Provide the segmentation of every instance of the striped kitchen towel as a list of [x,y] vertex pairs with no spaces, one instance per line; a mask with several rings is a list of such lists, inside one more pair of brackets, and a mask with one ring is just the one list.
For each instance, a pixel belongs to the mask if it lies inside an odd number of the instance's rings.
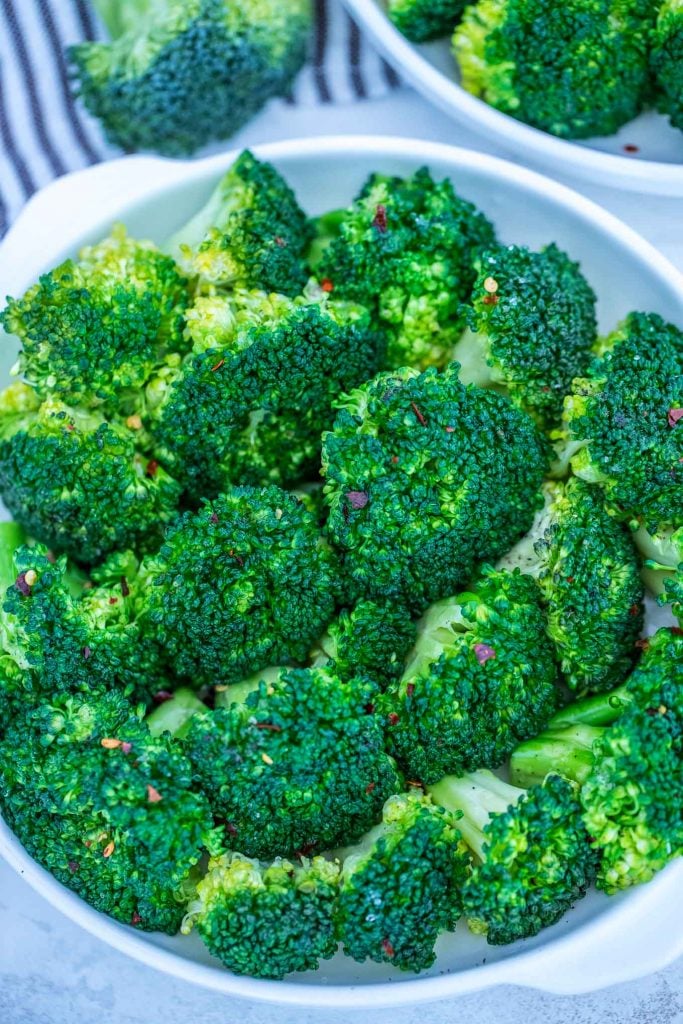
[[[120,151],[107,143],[97,121],[72,97],[65,48],[74,42],[106,37],[87,0],[0,0],[0,238],[31,194],[57,176],[120,155]],[[295,104],[303,106],[349,102],[376,97],[400,85],[398,76],[363,37],[338,0],[315,0],[316,22],[310,63],[298,78],[291,97],[273,104]]]

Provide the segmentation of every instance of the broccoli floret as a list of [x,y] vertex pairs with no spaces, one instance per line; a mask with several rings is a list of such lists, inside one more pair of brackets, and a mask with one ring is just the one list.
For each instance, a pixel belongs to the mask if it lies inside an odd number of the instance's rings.
[[466,0],[388,0],[387,7],[390,19],[407,38],[414,42],[424,42],[449,35],[462,13],[466,5]]
[[595,875],[596,855],[582,821],[580,806],[574,785],[557,775],[550,775],[542,785],[523,790],[503,782],[487,771],[477,771],[461,778],[447,777],[429,789],[434,800],[453,812],[461,811],[464,816],[458,822],[458,828],[477,859],[469,878],[462,889],[462,908],[474,933],[485,934],[490,944],[504,944],[535,935],[542,929],[553,924],[584,895]]
[[595,295],[579,268],[564,252],[552,244],[537,252],[518,246],[499,247],[485,252],[477,262],[478,275],[472,291],[468,322],[470,329],[454,347],[452,357],[461,364],[460,380],[505,389],[515,401],[533,415],[541,426],[548,426],[560,419],[563,400],[574,378],[582,375],[587,369],[596,335]]
[[339,870],[337,865],[320,857],[293,863],[279,858],[268,864],[262,864],[237,853],[228,853],[210,861],[207,874],[197,885],[196,896],[190,904],[182,929],[187,934],[194,926],[211,953],[237,974],[279,979],[292,972],[317,969],[319,961],[331,958],[337,951],[332,912],[337,890]]
[[326,500],[330,509],[327,530],[342,552],[345,573],[366,596],[402,602],[420,614],[428,604],[452,594],[470,577],[476,561],[499,558],[531,524],[546,463],[545,444],[529,416],[496,393],[460,383],[456,363],[442,371],[405,369],[384,374],[339,400],[335,427],[323,437],[323,470]]
[[652,532],[683,525],[679,498],[683,484],[683,331],[654,314],[631,313],[616,331],[598,343],[596,354],[585,376],[574,381],[573,393],[566,398],[564,409],[564,430],[557,435],[561,445],[560,458],[568,459],[576,475],[603,488],[608,510],[619,518],[639,522]]
[[272,96],[285,94],[304,61],[311,9],[307,0],[93,0],[110,34],[111,42],[86,42],[71,47],[69,52],[84,103],[93,115],[99,118],[110,141],[128,151],[148,149],[172,156],[186,155],[212,141],[226,139],[246,123]]
[[544,484],[545,506],[538,514],[530,532],[498,565],[507,568],[518,567],[538,581],[547,618],[547,631],[556,648],[564,681],[571,690],[581,693],[610,689],[624,679],[632,667],[637,651],[635,645],[643,626],[643,587],[640,575],[640,563],[629,531],[605,511],[600,490],[574,478],[565,483]]
[[16,368],[43,398],[56,395],[66,402],[90,406],[108,404],[115,407],[126,391],[139,388],[169,352],[181,351],[189,346],[183,337],[183,313],[188,301],[186,282],[172,258],[161,253],[152,243],[128,239],[124,226],[118,225],[104,242],[81,249],[77,260],[68,260],[42,277],[19,299],[10,298],[0,320],[6,332],[19,336],[22,347]]
[[625,694],[606,694],[602,699],[605,707],[597,709],[597,698],[587,712],[580,704],[566,708],[558,726],[519,747],[512,756],[511,768],[514,779],[536,781],[549,771],[558,771],[580,783],[584,822],[594,848],[601,854],[597,885],[609,893],[646,881],[683,851],[683,822],[680,815],[683,802],[683,705],[680,682],[683,663],[683,641],[677,630],[661,629],[649,642],[638,667],[628,681]]
[[683,2],[679,0],[664,0],[660,7],[655,27],[652,34],[651,67],[658,93],[657,99],[659,110],[668,115],[673,126],[683,129]]
[[181,489],[157,461],[136,449],[136,432],[122,424],[109,423],[95,411],[72,408],[53,398],[41,403],[34,391],[18,381],[0,394],[0,493],[11,514],[33,537],[81,562],[93,563],[117,548],[148,546],[157,541],[164,527],[175,517]]
[[391,686],[380,706],[389,718],[389,748],[409,778],[432,784],[446,774],[459,774],[478,768],[499,766],[521,738],[534,735],[548,720],[557,706],[556,668],[552,646],[547,637],[538,589],[533,580],[520,574],[487,569],[471,591],[434,604],[420,622],[417,643],[400,681]]
[[195,780],[209,800],[226,833],[226,845],[249,856],[264,858],[297,855],[323,850],[357,838],[375,823],[387,798],[402,788],[401,778],[392,759],[384,751],[384,725],[374,712],[375,686],[359,677],[342,682],[328,667],[286,669],[255,674],[253,678],[222,693],[222,706],[186,717],[187,700],[181,695],[181,713],[175,713],[173,700],[166,702],[153,714],[155,733],[181,721],[184,749],[193,766]]
[[612,134],[640,112],[648,89],[648,46],[652,9],[651,0],[566,0],[561,5],[540,0],[479,0],[467,8],[453,38],[454,54],[459,63],[463,87],[496,108],[535,127],[565,138],[582,138]]
[[367,676],[382,690],[401,676],[404,664],[417,636],[417,629],[407,609],[399,604],[361,600],[352,609],[343,609],[328,627],[325,633],[317,642],[312,652],[314,664],[333,663],[335,671],[342,679],[357,675]]
[[[479,251],[495,243],[494,228],[474,205],[458,196],[449,180],[436,183],[424,168],[407,180],[373,174],[352,206],[343,215],[333,214],[332,225],[333,235],[312,258],[323,286],[332,289],[335,296],[361,302],[373,311],[388,337],[388,367],[443,365],[450,361],[450,350],[465,326],[461,304],[468,298],[476,276],[474,261]],[[323,231],[331,221],[323,217]]]
[[310,478],[319,471],[321,434],[334,420],[333,403],[338,394],[356,386],[375,373],[381,360],[381,343],[364,308],[353,303],[330,302],[322,291],[316,289],[295,300],[259,292],[238,292],[232,296],[200,297],[188,316],[188,330],[193,342],[193,356],[177,368],[169,367],[149,383],[140,412],[157,445],[160,458],[185,485],[191,495],[214,495],[233,482],[254,485],[273,483],[285,486]]
[[176,933],[183,915],[183,888],[206,843],[211,849],[216,840],[207,801],[194,792],[190,765],[177,747],[171,747],[167,737],[152,738],[135,710],[120,692],[102,695],[95,690],[90,696],[56,696],[52,702],[29,708],[9,728],[0,746],[0,806],[26,850],[66,885],[103,912],[142,929]]
[[340,890],[335,908],[336,930],[346,954],[361,962],[367,959],[392,964],[404,970],[421,971],[435,962],[434,945],[441,930],[453,928],[459,915],[460,893],[469,872],[470,857],[456,826],[456,816],[436,806],[425,795],[404,794],[391,797],[384,806],[382,823],[370,831],[357,846],[341,852],[343,860]]
[[242,487],[203,504],[199,511],[184,513],[169,531],[159,552],[143,561],[140,572],[147,578],[145,619],[148,631],[166,655],[170,671],[196,689],[204,685],[236,681],[265,666],[291,661],[305,662],[312,643],[330,619],[335,608],[336,561],[311,515],[296,497],[275,487],[260,489]]
[[295,296],[303,290],[308,277],[305,255],[313,234],[313,228],[288,184],[271,164],[259,161],[246,150],[221,179],[205,206],[171,238],[167,245],[187,274],[201,287],[257,289]]

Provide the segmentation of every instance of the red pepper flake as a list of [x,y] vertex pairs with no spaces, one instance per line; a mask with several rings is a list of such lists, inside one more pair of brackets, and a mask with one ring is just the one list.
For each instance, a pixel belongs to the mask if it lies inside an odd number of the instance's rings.
[[375,704],[373,703],[369,703],[365,705],[364,710],[366,714],[373,714],[375,711]]
[[18,575],[18,576],[15,582],[16,589],[24,596],[31,596],[31,586],[27,579],[27,573],[23,572]]
[[69,424],[65,424],[65,429],[69,432],[74,432],[76,428],[74,424],[70,423]]
[[658,712],[655,708],[650,707],[646,709],[646,714],[650,717],[656,717]]
[[92,843],[92,841],[91,840],[88,840],[84,841],[84,846],[89,849],[91,847]]
[[446,426],[445,429],[446,433],[450,434],[455,432],[455,427],[451,426]]
[[124,598],[128,597],[130,593],[130,589],[125,576],[120,576],[120,587],[122,595]]
[[348,491],[345,495],[349,503],[354,510],[361,510],[368,504],[369,498],[368,492],[360,491]]
[[328,278],[323,278],[320,283],[320,286],[323,291],[327,293],[331,293],[334,289],[334,285],[332,281]]
[[416,780],[406,780],[406,783],[409,787],[423,789],[424,787],[423,782]]
[[282,731],[280,726],[274,723],[266,722],[254,722],[253,724],[255,728],[259,729],[272,731],[277,732]]
[[110,750],[117,749],[122,746],[122,741],[119,739],[106,737],[101,740],[101,746],[105,749]]
[[159,464],[157,460],[152,459],[148,462],[145,470],[145,474],[148,478],[153,479],[156,475],[159,468]]
[[635,647],[643,651],[647,651],[650,645],[649,638],[645,637],[640,639],[635,642]]
[[628,143],[623,146],[624,151],[628,153],[639,153],[639,147],[634,144]]
[[669,427],[673,428],[683,417],[683,407],[674,407],[669,410],[667,415]]
[[235,836],[238,834],[238,830],[235,825],[230,822],[225,822],[225,829],[230,835]]
[[386,208],[382,203],[376,207],[375,217],[372,222],[372,226],[378,229],[379,233],[386,233],[388,226]]
[[244,566],[244,559],[233,551],[235,550],[231,548],[228,553],[230,557],[234,559],[240,566]]
[[82,654],[84,659],[87,660],[92,656],[92,650],[89,646],[85,646],[82,650]]
[[427,424],[426,420],[423,414],[415,402],[411,402],[411,406],[418,420],[422,426],[426,426]]
[[210,517],[210,522],[214,524],[216,524],[219,522],[219,518],[217,514],[213,512]]
[[674,635],[679,636],[683,636],[683,629],[679,626],[670,626],[669,631]]
[[481,643],[474,644],[474,652],[477,659],[480,664],[484,665],[487,661],[496,657],[494,649],[488,645]]
[[374,782],[370,782],[365,788],[365,793],[369,795],[373,792],[376,787],[376,783]]
[[111,857],[115,849],[115,845],[113,841],[110,841],[105,847],[102,854],[105,859]]
[[573,583],[575,579],[576,578],[572,575],[567,577],[567,582],[569,583]]
[[125,754],[129,754],[132,749],[132,743],[124,740],[121,744],[121,751]]
[[389,939],[386,938],[382,940],[381,946],[383,950],[387,957],[393,958],[395,954],[394,948]]
[[159,690],[154,694],[153,699],[156,704],[162,704],[169,700],[171,700],[173,695],[171,691],[165,690]]
[[116,605],[118,602],[118,598],[114,597],[110,597],[109,600],[109,604],[112,605]]
[[147,798],[149,803],[157,803],[162,800],[162,796],[156,788],[150,784],[147,784],[146,788],[147,794]]
[[46,551],[46,557],[49,563],[51,564],[55,564],[56,562],[56,557],[55,553],[51,550]]
[[641,606],[637,603],[633,603],[629,609],[629,614],[633,617],[639,616],[641,610]]
[[275,245],[281,248],[285,248],[288,244],[284,238],[280,236],[275,236],[274,241]]
[[489,306],[494,306],[499,303],[500,299],[499,295],[493,294],[486,294],[482,299],[482,304]]
[[393,456],[391,460],[393,464],[397,464],[399,461],[399,460],[398,456]]
[[390,712],[387,717],[391,726],[396,725],[399,721],[399,715],[394,712]]
[[294,851],[296,856],[300,859],[307,858],[315,849],[315,845],[312,843],[308,843]]
[[407,684],[406,689],[406,693],[408,697],[412,697],[415,691],[415,684],[411,682]]
[[131,921],[131,926],[136,926],[142,922],[142,917],[137,911],[132,914]]
[[221,369],[225,364],[225,358],[221,358],[215,365],[211,367],[211,371],[210,372],[214,373]]
[[70,872],[74,874],[78,872],[80,868],[79,862],[73,860],[69,860],[67,865]]

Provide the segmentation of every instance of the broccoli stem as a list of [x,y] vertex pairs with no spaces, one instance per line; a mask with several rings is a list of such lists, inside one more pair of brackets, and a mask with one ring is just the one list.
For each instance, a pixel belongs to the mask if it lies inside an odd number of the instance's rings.
[[465,384],[475,384],[482,387],[496,387],[496,382],[486,358],[486,350],[487,336],[482,333],[476,333],[467,329],[452,349],[450,355],[452,361],[457,362],[460,366],[458,377]]
[[283,670],[281,666],[270,666],[255,673],[241,682],[217,689],[215,703],[215,707],[228,707],[234,704],[243,704],[251,693],[257,691],[262,680],[268,687],[273,682],[278,679]]
[[0,522],[0,585],[2,585],[2,593],[4,598],[4,591],[16,581],[16,571],[14,561],[14,554],[17,548],[26,542],[26,536],[23,528],[16,523],[11,521]]
[[196,695],[193,691],[187,688],[182,688],[175,691],[172,698],[164,702],[149,715],[146,720],[150,733],[156,737],[161,735],[165,732],[169,732],[173,738],[182,739],[187,733],[191,720],[196,714],[207,710],[206,706]]
[[430,666],[439,659],[445,648],[452,645],[455,634],[465,632],[469,628],[462,614],[463,605],[480,600],[475,593],[465,593],[437,602],[430,607],[418,624],[418,638],[412,653],[409,657],[403,676],[404,681],[408,681],[428,672]]
[[132,29],[139,29],[141,21],[155,12],[163,13],[167,8],[166,0],[93,0],[93,4],[108,33],[113,41]]
[[608,726],[617,720],[633,699],[631,692],[624,685],[612,691],[571,703],[554,715],[547,725],[546,732],[556,732],[571,726]]
[[427,790],[436,802],[451,812],[462,811],[463,817],[457,821],[457,826],[470,849],[483,861],[485,857],[483,848],[487,840],[484,831],[492,816],[506,812],[511,806],[515,805],[524,794],[526,790],[507,784],[488,771],[481,770],[460,777],[448,776]]
[[542,784],[548,773],[555,772],[572,781],[582,784],[592,771],[594,765],[593,744],[603,733],[605,729],[584,724],[570,727],[557,732],[545,732],[539,737],[521,744],[513,753],[510,763],[510,774],[514,784],[528,788],[537,784]]

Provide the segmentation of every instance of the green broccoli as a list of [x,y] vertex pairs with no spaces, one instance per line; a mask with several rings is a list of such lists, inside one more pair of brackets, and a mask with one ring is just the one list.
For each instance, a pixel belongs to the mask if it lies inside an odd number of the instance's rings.
[[462,14],[467,0],[386,0],[389,17],[396,27],[411,41],[421,43],[449,35]]
[[553,924],[582,897],[595,876],[596,856],[581,817],[581,811],[574,785],[557,775],[549,775],[541,785],[524,790],[503,782],[487,771],[477,771],[461,778],[447,777],[428,790],[435,801],[453,812],[463,812],[457,826],[477,859],[471,873],[461,891],[462,907],[472,931],[485,935],[490,944],[504,944],[535,935],[542,929]]
[[652,33],[650,62],[658,94],[657,99],[659,109],[670,117],[672,125],[683,130],[683,0],[664,0],[660,7],[656,23]]
[[470,857],[457,829],[457,817],[436,806],[422,794],[404,794],[391,797],[384,806],[382,822],[368,833],[357,846],[341,852],[343,863],[339,895],[335,907],[336,932],[346,954],[361,962],[367,959],[392,964],[404,970],[421,971],[435,962],[434,946],[440,931],[454,927],[460,912],[460,893],[469,872]]
[[224,140],[236,132],[273,96],[285,94],[304,61],[311,16],[308,0],[93,0],[109,32],[111,42],[85,42],[69,48],[80,95],[91,114],[100,119],[109,141],[129,151],[148,149],[172,156],[188,154],[214,140]]
[[312,652],[313,664],[333,663],[336,672],[342,679],[356,675],[366,676],[382,689],[401,676],[406,658],[415,642],[417,630],[409,612],[402,606],[387,602],[378,603],[370,600],[360,600],[352,609],[343,609],[328,627],[324,635],[317,640]]
[[434,604],[421,620],[416,646],[400,681],[391,685],[380,705],[389,720],[389,748],[409,778],[432,784],[445,775],[500,765],[521,739],[537,734],[558,706],[557,673],[552,646],[546,635],[539,591],[533,580],[518,573],[498,572],[488,568],[470,591]]
[[450,361],[450,350],[464,328],[462,304],[468,298],[476,276],[474,264],[477,253],[495,243],[494,229],[482,213],[456,193],[450,180],[435,182],[426,168],[407,179],[372,175],[349,210],[323,217],[318,227],[332,237],[320,239],[310,258],[324,287],[332,289],[335,296],[360,302],[372,310],[388,337],[388,362],[389,367],[443,365]]
[[604,510],[601,491],[573,477],[566,483],[553,482],[544,485],[545,507],[538,513],[531,531],[498,563],[503,568],[518,568],[538,581],[547,618],[548,633],[556,648],[564,681],[571,690],[581,693],[610,689],[625,678],[632,666],[637,652],[635,644],[642,630],[644,610],[640,563],[629,531]]
[[272,164],[259,161],[248,151],[244,151],[219,182],[205,206],[168,241],[167,247],[177,258],[184,271],[203,288],[209,287],[255,289],[295,296],[302,292],[308,277],[305,255],[314,230],[298,203],[294,193]]
[[0,320],[6,332],[19,336],[22,347],[16,368],[43,398],[57,396],[66,402],[88,406],[107,405],[116,409],[124,393],[140,387],[170,352],[184,351],[188,346],[183,337],[184,310],[189,301],[186,282],[172,258],[161,253],[152,243],[128,238],[124,227],[118,224],[103,242],[82,249],[76,261],[70,259],[40,278],[19,300],[10,298]]
[[0,394],[0,494],[13,517],[35,538],[83,563],[95,563],[112,551],[129,546],[147,547],[157,542],[164,527],[174,519],[181,493],[180,485],[173,480],[155,458],[143,454],[136,446],[136,429],[104,420],[97,412],[67,406],[55,398],[41,403],[34,391],[18,381]]
[[327,667],[282,670],[255,674],[252,678],[221,693],[222,703],[214,711],[194,712],[181,692],[178,711],[175,698],[162,704],[153,714],[154,733],[181,727],[183,749],[193,766],[195,781],[207,797],[218,820],[224,825],[226,845],[251,857],[291,856],[319,851],[353,840],[374,824],[386,799],[402,788],[400,776],[392,759],[384,751],[384,724],[374,712],[375,685],[359,677],[342,681]]
[[601,855],[597,886],[610,893],[648,880],[683,850],[683,702],[681,696],[681,673],[683,669],[683,640],[677,630],[661,629],[650,640],[639,664],[624,690],[593,699],[585,709],[583,702],[565,709],[547,732],[521,745],[512,755],[511,768],[513,779],[528,782],[540,781],[548,771],[557,771],[580,784],[584,821],[593,846]]
[[499,110],[535,127],[564,138],[583,138],[612,134],[639,113],[646,98],[649,83],[648,60],[649,31],[652,18],[652,0],[567,0],[560,4],[536,0],[480,0],[467,8],[453,39],[454,54],[459,63],[463,87]]
[[468,320],[470,329],[453,348],[451,357],[461,364],[460,380],[504,389],[514,401],[533,415],[541,426],[548,426],[560,419],[563,400],[575,377],[582,376],[588,366],[597,329],[595,310],[596,296],[578,268],[580,267],[552,243],[537,253],[520,246],[499,247],[482,253],[477,263],[478,275],[473,287]]
[[384,374],[339,400],[335,427],[323,437],[323,470],[326,500],[330,509],[327,530],[342,553],[344,572],[365,596],[402,602],[420,614],[428,604],[450,595],[469,578],[478,560],[499,558],[531,524],[546,463],[545,444],[529,416],[496,393],[460,383],[456,363],[442,371],[405,369]]
[[196,689],[202,686],[236,681],[268,664],[306,660],[310,647],[332,616],[335,607],[336,561],[310,513],[296,497],[275,487],[260,489],[241,487],[203,504],[198,512],[185,512],[169,530],[160,551],[144,560],[139,571],[147,581],[144,613],[145,629],[165,653],[170,671]]
[[183,918],[184,887],[206,844],[212,850],[217,839],[205,797],[195,794],[190,765],[177,747],[171,747],[167,737],[152,739],[137,711],[120,692],[103,695],[96,690],[88,695],[56,695],[51,704],[30,705],[10,726],[0,744],[0,808],[27,851],[64,884],[89,901],[97,909],[143,929],[176,933]]
[[236,973],[256,977],[280,979],[294,971],[316,970],[320,960],[330,959],[337,951],[332,912],[337,891],[339,867],[320,856],[294,863],[278,858],[269,864],[261,864],[238,853],[228,853],[210,861],[207,874],[197,885],[195,898],[190,902],[182,929],[186,935],[195,927],[211,953]]

